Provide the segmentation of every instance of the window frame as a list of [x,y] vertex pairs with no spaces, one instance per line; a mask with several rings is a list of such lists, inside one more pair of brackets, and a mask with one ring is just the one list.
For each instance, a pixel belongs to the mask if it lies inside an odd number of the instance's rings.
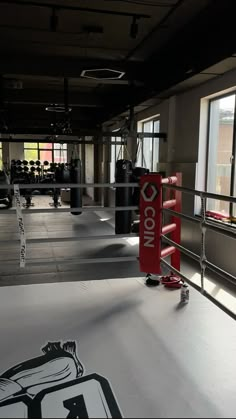
[[[144,152],[143,148],[144,146],[144,139],[147,138],[152,141],[152,148],[151,167],[150,171],[155,171],[154,164],[154,141],[158,139],[159,140],[157,137],[143,137],[142,141],[141,142],[141,146],[139,150],[139,153],[141,153],[141,166],[143,167],[146,162],[145,163]],[[152,124],[152,134],[154,134],[154,126],[155,122],[159,121],[159,129],[160,127],[160,115],[138,122],[141,124],[141,132],[144,133],[144,125],[151,122]],[[159,143],[158,146],[159,148]]]
[[[233,123],[232,146],[231,156],[232,160],[231,162],[230,189],[230,195],[233,196],[234,194],[234,184],[236,180],[236,89],[235,89],[227,93],[218,95],[213,97],[208,100],[207,133],[207,137],[206,160],[206,166],[205,187],[205,191],[208,192],[209,166],[209,153],[210,145],[211,113],[211,106],[214,101],[220,100],[230,96],[235,96],[235,102],[233,118]],[[234,213],[234,204],[229,202],[229,217],[232,218]]]
[[[55,157],[54,155],[55,151],[57,151],[61,150],[54,147],[57,144],[61,144],[59,143],[49,143],[52,144],[52,148],[42,148],[38,145],[41,144],[39,140],[39,142],[31,143],[28,144],[35,144],[37,146],[33,147],[26,147],[25,144],[27,144],[28,143],[24,143],[24,151],[24,153],[26,149],[27,150],[37,151],[37,160],[40,160],[40,152],[43,151],[50,151],[52,154],[52,163],[56,162],[55,161]],[[63,143],[62,145],[67,147],[63,149],[67,154],[68,150],[67,143]],[[45,145],[47,144],[46,142]]]

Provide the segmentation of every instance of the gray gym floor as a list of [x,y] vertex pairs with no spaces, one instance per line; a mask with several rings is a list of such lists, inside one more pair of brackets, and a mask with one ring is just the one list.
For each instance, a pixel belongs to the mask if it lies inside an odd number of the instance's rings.
[[[78,259],[83,258],[124,257],[138,255],[138,243],[137,238],[81,241],[63,242],[64,237],[107,235],[114,235],[114,212],[97,211],[99,212],[87,212],[75,217],[69,213],[33,214],[24,215],[27,238],[62,238],[59,243],[27,244],[27,256],[29,260],[43,260],[39,266],[32,266],[26,265],[25,269],[19,269],[19,243],[13,241],[19,237],[15,213],[0,214],[0,241],[7,239],[6,243],[0,242],[0,286],[6,286],[28,284],[47,283],[102,279],[136,277],[144,277],[139,271],[138,261],[128,262],[85,264],[76,264],[72,262],[67,265],[59,263],[66,259],[74,258]],[[231,311],[236,314],[236,290],[229,287],[208,270],[206,273],[205,288],[212,296]],[[182,257],[181,264],[181,271],[193,282],[200,285],[199,265],[189,259]],[[35,208],[49,208],[50,197],[41,197],[34,197]],[[95,205],[90,198],[84,196],[83,205],[88,206]]]
[[101,235],[113,235],[115,234],[113,225],[105,218],[103,213],[97,212],[90,212],[84,213],[78,216],[74,216],[69,213],[57,213],[53,212],[50,214],[28,214],[24,215],[24,221],[27,239],[49,238],[61,239],[61,242],[40,244],[34,243],[27,244],[27,256],[28,260],[44,260],[39,267],[26,265],[25,269],[19,269],[19,242],[15,242],[19,237],[18,232],[18,228],[15,214],[0,214],[0,240],[8,242],[0,242],[0,261],[1,265],[0,276],[0,286],[23,284],[68,281],[103,279],[115,277],[131,277],[140,275],[137,262],[100,264],[90,265],[80,265],[71,263],[67,265],[60,264],[61,261],[72,258],[89,258],[122,257],[139,255],[137,245],[133,244],[132,239],[123,239],[96,240],[63,242],[63,238],[70,237],[83,237]]
[[[96,373],[104,377],[109,381],[115,397],[124,417],[159,417],[204,418],[235,417],[236,406],[235,389],[236,365],[235,361],[236,347],[236,328],[233,320],[194,289],[190,289],[190,302],[184,306],[179,305],[179,291],[170,291],[161,286],[154,289],[145,287],[142,280],[137,278],[109,280],[3,287],[0,294],[0,334],[1,338],[0,351],[0,374],[17,364],[39,356],[41,348],[48,342],[73,340],[77,342],[78,357],[85,369],[84,376]],[[55,410],[59,408],[57,399],[47,409],[47,417],[55,417]],[[41,366],[44,376],[51,376],[56,379],[49,364]],[[86,402],[88,409],[92,409],[96,394],[90,398],[86,387]],[[31,379],[31,384],[37,381],[38,369]],[[9,411],[0,409],[0,418],[4,411],[5,417],[9,417]],[[24,372],[26,382],[31,370]],[[69,387],[65,397],[71,397]],[[111,417],[111,414],[104,413],[104,417]],[[14,393],[14,386],[9,390]],[[39,390],[33,388],[34,394]]]
[[[0,240],[7,240],[6,244],[0,242],[0,259],[1,263],[0,284],[1,288],[0,297],[0,402],[2,391],[14,392],[15,384],[11,381],[6,389],[1,382],[1,373],[22,362],[42,355],[41,349],[47,342],[72,341],[77,342],[78,358],[85,368],[84,377],[92,386],[87,400],[88,410],[94,408],[94,392],[98,391],[104,404],[104,394],[98,384],[95,391],[90,374],[96,373],[108,380],[124,417],[235,417],[236,336],[235,321],[190,286],[190,303],[184,306],[179,305],[180,290],[168,290],[162,286],[152,289],[146,287],[137,262],[118,263],[74,264],[65,265],[60,262],[68,258],[94,258],[131,256],[138,255],[137,238],[62,242],[64,237],[90,236],[114,234],[114,220],[109,213],[92,211],[78,216],[67,214],[28,214],[24,216],[27,238],[61,238],[60,243],[31,244],[27,246],[27,256],[32,260],[45,260],[37,267],[29,266],[22,270],[19,266],[19,244],[12,241],[18,238],[16,216],[12,214],[0,214]],[[192,268],[183,260],[182,269],[194,282],[199,281],[196,267]],[[8,410],[0,410],[0,416],[12,417]],[[46,417],[55,416],[55,410],[49,410]],[[105,406],[104,417],[112,417]],[[70,397],[71,386],[67,388],[66,398]],[[65,412],[60,417],[68,417]],[[24,415],[19,417],[28,417],[24,410]]]

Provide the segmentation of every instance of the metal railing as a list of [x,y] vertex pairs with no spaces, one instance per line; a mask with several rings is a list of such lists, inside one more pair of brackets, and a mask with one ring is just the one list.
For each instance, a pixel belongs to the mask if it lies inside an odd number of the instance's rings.
[[[179,217],[190,222],[199,224],[201,235],[201,249],[200,256],[182,246],[174,242],[165,236],[162,236],[163,240],[172,245],[175,245],[182,253],[199,262],[201,271],[201,287],[196,286],[199,291],[210,299],[214,300],[212,296],[206,292],[204,285],[205,273],[206,268],[207,268],[218,275],[222,277],[232,284],[236,286],[236,277],[228,272],[218,267],[214,264],[207,260],[206,251],[206,233],[207,229],[211,230],[215,232],[233,239],[236,239],[236,229],[228,226],[227,224],[223,225],[213,221],[208,220],[206,214],[206,209],[207,199],[211,199],[229,202],[232,203],[236,203],[236,197],[215,194],[191,189],[179,186],[166,184],[162,186],[172,189],[177,190],[183,193],[190,194],[194,196],[199,196],[201,200],[201,215],[195,217],[184,214],[168,209],[163,208],[163,211],[171,215]],[[174,269],[162,258],[162,263],[167,267],[172,270],[186,281],[191,283],[192,286],[194,284],[180,272]],[[230,313],[230,315],[236,319],[236,315],[229,310],[225,310],[225,307],[218,302],[216,303],[226,311]]]

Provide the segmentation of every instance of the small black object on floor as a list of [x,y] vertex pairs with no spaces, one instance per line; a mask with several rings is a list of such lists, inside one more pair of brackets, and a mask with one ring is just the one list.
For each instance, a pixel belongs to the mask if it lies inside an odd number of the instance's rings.
[[151,274],[147,274],[146,279],[146,285],[149,286],[158,286],[160,284],[160,280],[151,278]]

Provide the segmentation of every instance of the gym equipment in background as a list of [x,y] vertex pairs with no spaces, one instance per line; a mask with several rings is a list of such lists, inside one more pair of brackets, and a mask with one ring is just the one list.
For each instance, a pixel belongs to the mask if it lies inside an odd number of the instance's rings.
[[[28,162],[27,160],[22,160],[24,161],[18,160],[12,160],[11,162],[10,175],[10,183],[13,184],[19,183],[20,184],[26,184],[35,183],[35,167],[30,163],[35,163],[32,161]],[[22,188],[21,191],[22,195],[25,199],[25,204],[22,204],[27,208],[34,205],[32,203],[32,199],[33,191],[30,189]],[[29,169],[28,164],[32,165]]]
[[[11,160],[10,179],[10,183],[15,184],[15,183],[24,184],[34,184],[36,189],[27,189],[21,186],[21,192],[26,201],[25,207],[29,208],[32,204],[32,197],[37,194],[41,194],[43,195],[47,194],[52,196],[53,202],[49,204],[56,208],[61,205],[59,201],[60,199],[60,188],[56,188],[56,183],[72,183],[81,184],[81,160],[77,157],[71,159],[71,163],[49,163],[48,161],[44,161],[42,165],[39,160],[35,161],[31,160],[29,162],[25,160]],[[72,188],[70,192],[71,196],[71,208],[82,208],[82,188]],[[45,184],[55,184],[55,187],[46,188],[40,188],[40,185]],[[72,212],[73,215],[78,215],[82,213],[81,211]]]
[[[126,234],[131,232],[132,215],[132,211],[129,210],[125,211],[115,211],[115,234]],[[121,159],[116,161],[116,168],[115,179],[116,183],[132,183],[132,162],[129,160]],[[115,206],[132,206],[132,188],[128,187],[117,187],[115,194]]]

